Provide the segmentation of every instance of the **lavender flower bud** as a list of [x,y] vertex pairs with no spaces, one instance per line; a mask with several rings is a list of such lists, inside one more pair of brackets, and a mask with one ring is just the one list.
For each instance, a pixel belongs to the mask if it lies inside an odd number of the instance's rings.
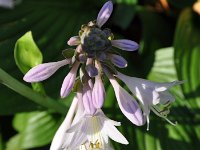
[[123,50],[129,51],[133,51],[138,49],[139,47],[139,46],[136,42],[129,40],[121,39],[123,40],[113,40],[111,41],[112,45],[113,46]]
[[75,62],[71,70],[65,78],[62,85],[60,93],[61,97],[63,98],[67,96],[68,96],[68,95],[71,91],[74,85],[75,81],[78,68],[80,63],[79,62]]
[[94,65],[90,64],[88,64],[85,69],[86,69],[87,72],[90,77],[94,77],[98,75],[98,71],[96,67]]
[[105,90],[102,80],[100,76],[96,76],[95,78],[95,82],[92,94],[93,106],[94,104],[95,108],[101,108],[103,105],[105,98]]
[[120,68],[123,68],[127,67],[127,61],[121,56],[115,54],[111,54],[110,57],[112,63],[116,66]]
[[90,86],[87,82],[84,86],[83,89],[83,103],[86,113],[91,114],[89,115],[94,115],[96,111],[96,109],[93,104],[92,101],[92,88],[90,87],[92,82],[91,81]]

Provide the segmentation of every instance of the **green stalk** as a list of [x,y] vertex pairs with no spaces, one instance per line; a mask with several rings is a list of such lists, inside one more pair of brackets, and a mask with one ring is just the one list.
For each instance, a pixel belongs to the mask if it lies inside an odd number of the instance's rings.
[[4,84],[4,85],[18,93],[32,101],[40,105],[62,114],[66,114],[67,109],[65,105],[49,97],[36,92],[32,90],[32,89],[25,85],[20,82],[11,76],[2,69],[0,67],[0,83]]

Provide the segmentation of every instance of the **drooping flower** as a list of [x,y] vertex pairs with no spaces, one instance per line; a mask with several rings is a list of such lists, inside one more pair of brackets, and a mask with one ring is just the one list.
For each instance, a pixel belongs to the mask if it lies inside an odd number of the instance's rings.
[[109,138],[110,138],[115,141],[122,144],[128,144],[128,142],[124,136],[119,132],[115,126],[119,126],[122,125],[118,122],[108,119],[101,110],[99,110],[93,115],[84,115],[84,117],[80,119],[77,123],[73,125],[66,131],[66,135],[67,135],[65,140],[68,141],[63,145],[63,149],[72,150],[82,149],[87,150],[95,150],[93,149],[100,150],[111,150],[112,148],[109,142]]
[[[82,90],[79,91],[75,97],[71,105],[67,115],[63,122],[57,131],[52,142],[50,150],[91,150],[113,150],[113,149],[110,143],[109,138],[113,140],[122,144],[128,144],[128,142],[124,136],[119,132],[115,126],[121,126],[120,122],[118,122],[111,120],[105,116],[101,109],[95,109],[93,105],[93,102],[87,98],[84,98],[85,91],[84,93],[83,88],[82,86]],[[87,101],[88,105],[88,106],[84,104],[84,101]],[[85,109],[85,105],[86,107],[90,106],[91,107]]]
[[[147,131],[149,128],[149,118],[150,110],[151,110],[157,115],[165,119],[172,124],[173,124],[169,119],[168,121],[167,116],[169,112],[169,107],[170,103],[174,101],[176,99],[169,93],[168,89],[172,87],[173,86],[178,85],[184,83],[181,81],[177,81],[171,82],[161,83],[150,81],[143,79],[132,77],[127,76],[119,72],[118,72],[116,76],[117,77],[125,83],[130,90],[137,98],[140,102],[143,108],[144,114],[146,116],[147,120]],[[161,105],[164,107],[162,109],[158,106]]]

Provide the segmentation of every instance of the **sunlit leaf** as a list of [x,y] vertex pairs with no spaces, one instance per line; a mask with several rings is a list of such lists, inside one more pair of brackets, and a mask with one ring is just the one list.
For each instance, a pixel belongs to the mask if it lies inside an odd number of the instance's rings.
[[[177,146],[181,149],[191,149],[196,146],[198,140],[195,131],[194,124],[191,122],[197,121],[197,118],[192,117],[192,113],[191,112],[190,107],[188,107],[187,99],[184,98],[182,91],[179,85],[171,89],[171,93],[175,96],[176,100],[172,105],[170,109],[171,109],[171,114],[170,112],[169,117],[173,122],[178,121],[178,125],[177,126],[173,126],[165,121],[165,126],[158,128],[157,125],[151,127],[153,128],[157,128],[156,130],[162,130],[163,135],[165,133],[170,137],[164,137],[164,135],[160,136],[162,137],[160,140],[162,149],[169,149],[163,146],[166,144],[171,146],[168,147],[171,149],[176,149]],[[170,48],[165,48],[161,49],[156,52],[156,59],[153,67],[148,77],[150,79],[154,81],[164,82],[168,82],[173,81],[178,79],[176,72],[175,65],[173,60],[174,56],[174,48],[172,47],[168,47]],[[195,140],[191,140],[192,136],[193,137],[197,138]],[[182,85],[185,86],[186,82]],[[158,119],[156,123],[157,124],[158,123]],[[167,131],[163,132],[165,129]],[[164,139],[168,138],[168,140]],[[192,145],[190,144],[193,143]]]

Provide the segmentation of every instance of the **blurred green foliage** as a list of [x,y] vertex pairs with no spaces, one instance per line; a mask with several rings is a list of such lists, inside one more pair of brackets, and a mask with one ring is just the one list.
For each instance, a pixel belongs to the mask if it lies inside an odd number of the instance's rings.
[[[170,91],[176,96],[176,101],[171,108],[171,113],[169,117],[172,121],[178,121],[178,125],[174,127],[162,119],[151,114],[150,123],[150,131],[146,131],[146,127],[137,127],[133,125],[126,119],[121,114],[116,102],[113,90],[109,83],[106,83],[106,89],[107,93],[104,111],[111,118],[122,122],[120,129],[131,144],[126,146],[113,143],[114,148],[118,150],[123,149],[150,150],[173,150],[177,149],[186,150],[197,150],[200,142],[200,82],[199,78],[200,72],[200,16],[192,10],[193,0],[185,0],[181,1],[175,0],[113,0],[115,2],[113,15],[105,26],[110,27],[117,37],[124,37],[136,41],[140,44],[139,52],[129,52],[121,54],[128,60],[129,66],[121,71],[129,75],[141,77],[156,81],[163,82],[177,80],[183,80],[186,82],[180,87],[175,87]],[[25,84],[22,80],[24,74],[32,67],[42,62],[42,57],[44,62],[57,61],[62,59],[62,50],[68,48],[67,41],[72,35],[77,35],[81,25],[95,19],[99,10],[106,0],[24,0],[13,9],[8,9],[0,8],[0,67],[14,77]],[[0,149],[13,150],[34,149],[48,149],[51,141],[56,130],[59,126],[64,116],[60,113],[52,112],[36,103],[14,92],[3,85],[0,86]],[[55,101],[59,100],[59,89],[63,79],[68,72],[68,68],[61,69],[53,76],[49,80],[33,85],[34,91],[42,93],[52,97]],[[70,106],[72,95],[64,100],[66,107]],[[33,39],[32,37],[30,31],[32,31]]]

